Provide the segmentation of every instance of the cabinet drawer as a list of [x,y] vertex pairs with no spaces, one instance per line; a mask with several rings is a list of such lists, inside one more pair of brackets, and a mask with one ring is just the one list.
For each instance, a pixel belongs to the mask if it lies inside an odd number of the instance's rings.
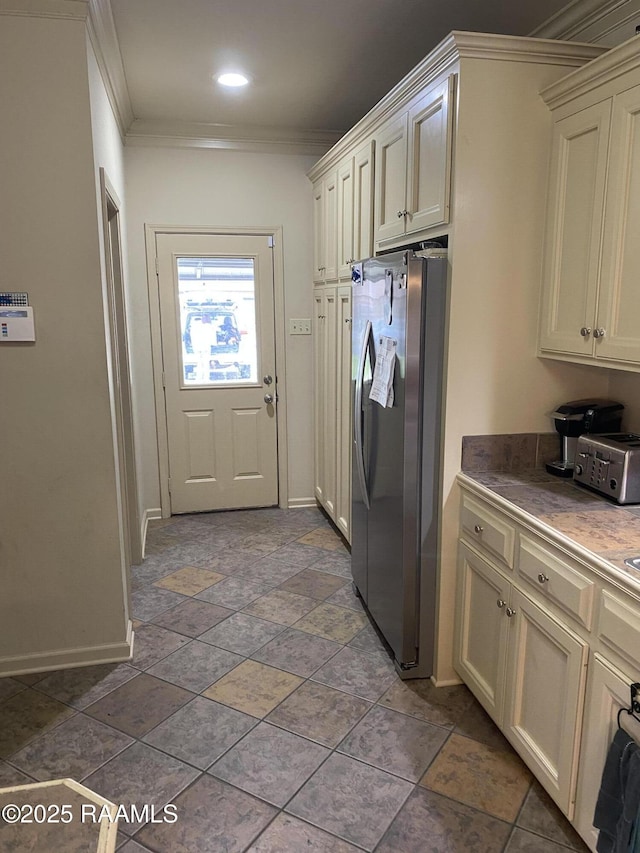
[[640,659],[640,603],[630,599],[626,601],[604,590],[601,594],[598,619],[598,635],[602,642],[619,656],[636,668]]
[[554,603],[573,617],[589,631],[592,623],[594,592],[595,587],[594,582],[533,539],[521,533],[518,551],[518,569],[520,577],[530,584],[543,599]]
[[490,509],[467,495],[463,493],[461,513],[461,527],[464,534],[477,545],[499,558],[511,568],[514,564],[514,554],[515,530],[513,526]]

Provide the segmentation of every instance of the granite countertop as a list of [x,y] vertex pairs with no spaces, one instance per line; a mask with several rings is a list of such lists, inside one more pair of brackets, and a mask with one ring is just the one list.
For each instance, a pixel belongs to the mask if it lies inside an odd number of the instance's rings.
[[625,558],[640,556],[640,505],[621,506],[569,480],[559,478],[549,474],[543,468],[530,468],[516,471],[475,471],[463,470],[463,475],[511,503],[540,522],[556,531],[633,578],[636,582],[640,582],[640,572],[624,564]]

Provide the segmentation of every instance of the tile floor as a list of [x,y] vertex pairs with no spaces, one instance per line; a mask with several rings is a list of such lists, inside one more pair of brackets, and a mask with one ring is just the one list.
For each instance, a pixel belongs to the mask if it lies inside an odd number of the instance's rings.
[[362,850],[383,853],[561,853],[587,850],[464,686],[436,690],[428,681],[400,682],[384,647],[351,589],[348,551],[320,511],[271,509],[177,517],[150,525],[146,560],[132,571],[135,653],[132,662],[0,679],[0,786],[71,777],[118,804],[176,804],[177,823],[120,823],[118,843],[121,853],[300,853],[355,853]]

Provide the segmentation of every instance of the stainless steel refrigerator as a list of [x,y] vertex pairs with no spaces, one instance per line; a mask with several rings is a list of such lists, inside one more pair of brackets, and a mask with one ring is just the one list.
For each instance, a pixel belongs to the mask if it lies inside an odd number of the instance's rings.
[[373,620],[393,651],[397,668],[406,677],[428,677],[433,671],[437,559],[439,532],[441,425],[446,306],[447,259],[418,257],[408,250],[366,260],[353,266],[352,319],[353,463],[352,504],[352,570],[354,582]]

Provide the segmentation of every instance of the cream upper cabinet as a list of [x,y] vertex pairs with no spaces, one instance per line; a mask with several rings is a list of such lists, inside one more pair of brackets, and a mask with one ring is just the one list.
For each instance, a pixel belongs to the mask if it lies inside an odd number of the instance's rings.
[[596,326],[601,332],[595,344],[596,355],[601,358],[640,362],[640,92],[640,84],[614,97],[613,102],[609,164],[603,235],[602,267]]
[[353,182],[354,190],[353,217],[353,256],[355,260],[361,260],[373,256],[374,176],[374,161],[375,143],[370,140],[354,154],[354,178]]
[[388,121],[376,135],[375,230],[374,238],[377,246],[404,235],[413,235],[449,221],[453,111],[450,107],[455,76],[450,74],[445,80],[422,94],[412,102],[407,112]]
[[549,189],[540,335],[540,354],[552,357],[638,371],[640,367],[640,250],[637,236],[640,224],[640,59],[632,41],[599,58],[542,93],[552,110],[555,120]]
[[556,123],[554,127],[545,255],[541,348],[591,355],[593,347],[593,330],[595,322],[607,156],[610,120],[610,106],[608,102],[595,105]]
[[338,187],[337,172],[333,171],[313,185],[314,239],[314,283],[320,283],[338,280]]

